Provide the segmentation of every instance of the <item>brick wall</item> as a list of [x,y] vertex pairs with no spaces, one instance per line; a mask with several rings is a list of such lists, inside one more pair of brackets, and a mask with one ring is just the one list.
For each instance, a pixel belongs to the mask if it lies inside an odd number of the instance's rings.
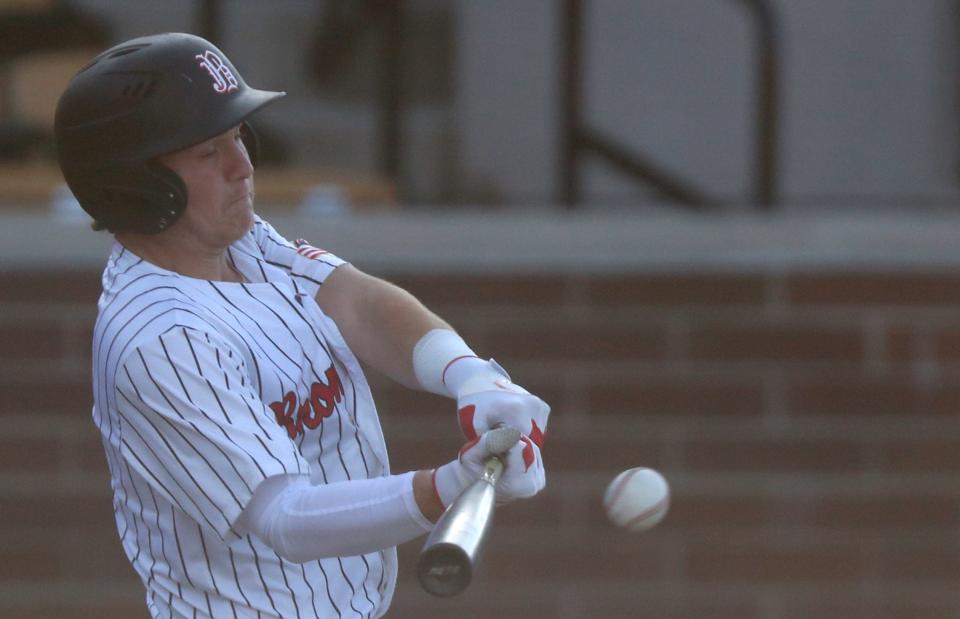
[[[793,272],[789,270],[711,273],[689,269],[670,274],[449,276],[408,274],[391,278],[414,292],[457,326],[481,353],[495,355],[522,383],[548,400],[554,407],[547,447],[548,489],[536,500],[502,509],[480,573],[469,591],[454,600],[435,600],[419,590],[413,568],[420,541],[401,548],[402,575],[391,617],[675,618],[718,619],[960,618],[960,538],[957,534],[960,460],[960,275],[943,271]],[[105,468],[89,415],[89,341],[98,287],[97,272],[0,274],[0,488],[0,617],[145,617],[140,586],[122,555],[112,520]],[[439,397],[406,392],[372,376],[396,470],[431,466],[448,460],[460,443],[450,404]],[[606,524],[599,504],[605,485],[618,471],[637,465],[658,467],[673,484],[674,504],[664,524],[645,534],[625,534]]]

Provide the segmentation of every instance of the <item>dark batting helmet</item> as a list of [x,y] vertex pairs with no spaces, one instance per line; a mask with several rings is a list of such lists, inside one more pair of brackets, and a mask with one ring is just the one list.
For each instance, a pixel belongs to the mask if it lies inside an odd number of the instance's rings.
[[98,224],[111,230],[156,233],[170,226],[182,214],[187,202],[186,188],[178,175],[156,162],[156,157],[200,143],[244,122],[253,113],[286,93],[258,90],[248,86],[229,60],[217,47],[200,37],[176,32],[133,39],[106,50],[77,73],[59,99],[55,120],[55,139],[60,166],[67,184],[79,202]]

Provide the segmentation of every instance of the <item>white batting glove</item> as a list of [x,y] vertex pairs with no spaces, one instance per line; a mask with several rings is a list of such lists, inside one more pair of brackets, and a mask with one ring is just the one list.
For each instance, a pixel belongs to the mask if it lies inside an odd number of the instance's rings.
[[[545,487],[545,471],[539,448],[526,436],[521,436],[520,440],[503,455],[504,468],[496,487],[496,499],[498,503],[506,503],[517,499],[533,497]],[[458,459],[444,465],[435,470],[433,476],[433,485],[437,496],[444,508],[448,507],[466,488],[481,476],[485,462],[492,454],[487,445],[487,439],[491,435],[487,432],[468,442],[461,448]]]
[[465,436],[471,439],[499,425],[517,428],[539,448],[543,448],[550,407],[544,401],[511,381],[505,370],[492,359],[461,383],[456,394],[459,423]]
[[458,404],[460,426],[467,438],[472,440],[481,434],[500,425],[516,428],[531,439],[538,447],[543,447],[550,407],[542,400],[512,382],[506,371],[493,360],[486,361],[479,358],[454,331],[447,329],[433,329],[422,337],[415,346],[412,361],[415,374],[421,387],[430,392],[455,398]]

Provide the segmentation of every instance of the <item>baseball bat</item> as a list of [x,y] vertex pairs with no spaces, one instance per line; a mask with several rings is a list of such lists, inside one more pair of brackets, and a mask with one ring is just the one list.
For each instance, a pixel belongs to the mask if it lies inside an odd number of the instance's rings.
[[487,447],[493,455],[485,461],[481,477],[468,487],[455,499],[438,520],[421,551],[417,568],[418,579],[425,591],[439,597],[449,597],[461,593],[469,584],[481,558],[484,541],[491,527],[495,505],[495,487],[505,464],[500,456],[516,444],[521,435],[518,430],[508,427],[499,427],[491,430],[487,440]]

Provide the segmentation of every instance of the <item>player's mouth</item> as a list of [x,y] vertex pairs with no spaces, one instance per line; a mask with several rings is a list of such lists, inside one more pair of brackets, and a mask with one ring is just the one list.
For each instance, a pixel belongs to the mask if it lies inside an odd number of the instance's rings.
[[252,205],[253,199],[253,194],[251,191],[247,191],[228,201],[228,205],[233,205],[239,202],[245,201]]

